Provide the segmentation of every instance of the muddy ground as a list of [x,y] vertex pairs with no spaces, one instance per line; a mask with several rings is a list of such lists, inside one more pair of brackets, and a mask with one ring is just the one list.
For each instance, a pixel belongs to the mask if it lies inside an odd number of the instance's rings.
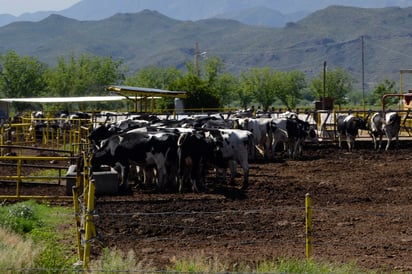
[[[412,142],[403,141],[398,148],[385,152],[373,152],[371,142],[357,143],[357,149],[350,153],[345,150],[340,150],[333,144],[312,145],[305,148],[303,158],[299,160],[289,160],[283,155],[277,155],[275,160],[259,160],[250,164],[250,187],[245,191],[240,190],[242,178],[238,178],[235,185],[217,183],[212,173],[207,178],[207,190],[203,193],[191,193],[188,188],[183,194],[172,193],[158,194],[149,186],[135,188],[132,195],[97,197],[96,202],[97,217],[95,223],[98,233],[106,246],[127,251],[132,249],[145,264],[162,268],[176,259],[196,257],[214,258],[229,265],[245,264],[254,265],[259,261],[281,257],[305,258],[305,195],[309,193],[312,197],[313,219],[313,246],[312,255],[314,259],[337,263],[347,263],[356,262],[361,268],[412,273]],[[23,186],[21,194],[65,195],[65,186]],[[4,194],[15,192],[14,185],[2,183],[0,191]],[[92,259],[101,254],[101,249],[96,243],[92,251]],[[9,172],[5,167],[2,173]]]

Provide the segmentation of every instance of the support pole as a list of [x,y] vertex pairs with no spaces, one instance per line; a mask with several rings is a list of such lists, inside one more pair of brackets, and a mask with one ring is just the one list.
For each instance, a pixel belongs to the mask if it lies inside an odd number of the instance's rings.
[[92,238],[96,236],[95,233],[95,229],[93,221],[94,206],[94,202],[95,184],[94,180],[90,180],[89,185],[89,189],[87,202],[86,215],[84,246],[84,250],[83,267],[85,269],[87,269],[89,261],[90,261],[90,254]]
[[79,195],[79,190],[77,187],[73,187],[72,190],[73,197],[74,211],[75,218],[77,247],[78,259],[79,259],[77,263],[75,263],[79,265],[83,264],[81,263],[83,258],[84,250],[82,245],[81,236],[82,238],[81,231],[81,218],[80,214],[81,214],[80,210]]
[[309,193],[307,193],[305,197],[305,202],[306,222],[306,258],[310,260],[312,253],[312,205],[312,201],[311,197]]

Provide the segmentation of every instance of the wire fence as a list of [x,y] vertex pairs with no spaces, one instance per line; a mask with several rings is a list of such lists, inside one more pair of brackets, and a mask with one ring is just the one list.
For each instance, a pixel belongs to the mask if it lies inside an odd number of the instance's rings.
[[[247,209],[218,209],[211,211],[191,210],[150,212],[149,210],[120,212],[99,208],[99,202],[97,202],[95,214],[99,217],[95,220],[96,227],[101,236],[108,239],[112,245],[126,234],[136,245],[137,249],[142,250],[154,244],[164,244],[164,249],[173,247],[177,254],[180,247],[212,249],[216,247],[225,247],[231,249],[235,255],[238,252],[245,252],[253,256],[268,247],[282,251],[294,246],[294,254],[303,259],[305,247],[305,205],[278,206]],[[404,264],[396,266],[401,270],[412,270],[412,216],[411,205],[402,210],[400,205],[398,212],[392,212],[387,206],[366,205],[352,210],[348,210],[342,206],[323,207],[314,205],[313,210],[313,251],[315,257],[322,258],[323,252],[330,252],[329,257],[338,257],[347,258],[348,250],[353,253],[353,258],[369,257],[370,261],[381,261],[382,265],[391,260],[390,256],[397,256],[404,259]],[[90,273],[173,273],[173,271],[159,270],[153,271],[141,269],[123,270],[87,269],[43,269],[35,268],[23,269],[0,269],[5,272],[16,273],[50,272],[55,273],[80,273],[86,271]],[[382,240],[381,230],[394,230],[393,236]],[[383,251],[389,254],[387,258],[381,258]],[[382,227],[371,226],[375,223],[384,225]],[[106,227],[108,219],[113,227]],[[383,250],[378,254],[374,255],[378,250]],[[240,247],[245,250],[236,250]],[[179,224],[177,219],[182,220]]]

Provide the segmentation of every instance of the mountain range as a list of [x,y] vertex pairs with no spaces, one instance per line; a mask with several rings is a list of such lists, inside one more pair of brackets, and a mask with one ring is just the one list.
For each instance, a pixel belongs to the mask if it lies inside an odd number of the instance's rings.
[[278,27],[283,27],[289,22],[295,22],[320,9],[333,5],[367,8],[380,8],[393,6],[402,7],[412,6],[412,0],[320,0],[314,1],[300,0],[225,0],[117,0],[83,0],[66,9],[58,11],[43,11],[32,13],[26,13],[19,16],[14,16],[7,14],[0,14],[0,27],[12,22],[23,21],[38,21],[47,17],[52,14],[57,14],[70,18],[80,20],[100,20],[105,19],[118,13],[136,13],[146,9],[155,10],[171,18],[179,20],[198,20],[212,18],[220,18],[237,20],[245,24]]
[[[411,51],[412,23],[412,8],[358,8],[342,6],[331,6],[312,13],[301,20],[287,23],[285,27],[279,28],[247,25],[235,20],[216,18],[193,21],[189,20],[177,20],[153,10],[145,10],[135,13],[119,13],[103,20],[78,20],[54,14],[38,22],[16,22],[0,27],[0,52],[15,51],[21,55],[36,56],[40,61],[53,65],[60,56],[78,55],[83,53],[120,59],[128,66],[130,72],[134,72],[143,67],[151,66],[184,68],[186,63],[193,61],[195,43],[199,43],[200,51],[205,53],[205,58],[215,56],[222,59],[228,71],[237,74],[254,67],[269,67],[279,70],[301,70],[309,78],[322,72],[324,61],[331,68],[339,67],[348,71],[359,84],[364,74],[366,88],[372,88],[376,83],[385,79],[399,81],[399,69],[409,68],[412,61]],[[366,61],[362,64],[362,53]]]

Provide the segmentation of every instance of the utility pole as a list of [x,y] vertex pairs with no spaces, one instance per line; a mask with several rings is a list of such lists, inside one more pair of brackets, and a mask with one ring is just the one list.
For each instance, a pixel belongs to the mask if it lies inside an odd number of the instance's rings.
[[325,106],[326,92],[326,73],[327,63],[328,62],[324,61],[323,68],[323,92],[322,105],[322,109],[325,110]]
[[199,77],[200,73],[199,72],[199,46],[197,41],[195,44],[194,61],[194,74]]
[[365,67],[364,69],[365,64],[364,59],[364,37],[362,34],[361,38],[362,52],[362,93],[363,107],[363,111],[365,111],[365,80],[364,73]]

